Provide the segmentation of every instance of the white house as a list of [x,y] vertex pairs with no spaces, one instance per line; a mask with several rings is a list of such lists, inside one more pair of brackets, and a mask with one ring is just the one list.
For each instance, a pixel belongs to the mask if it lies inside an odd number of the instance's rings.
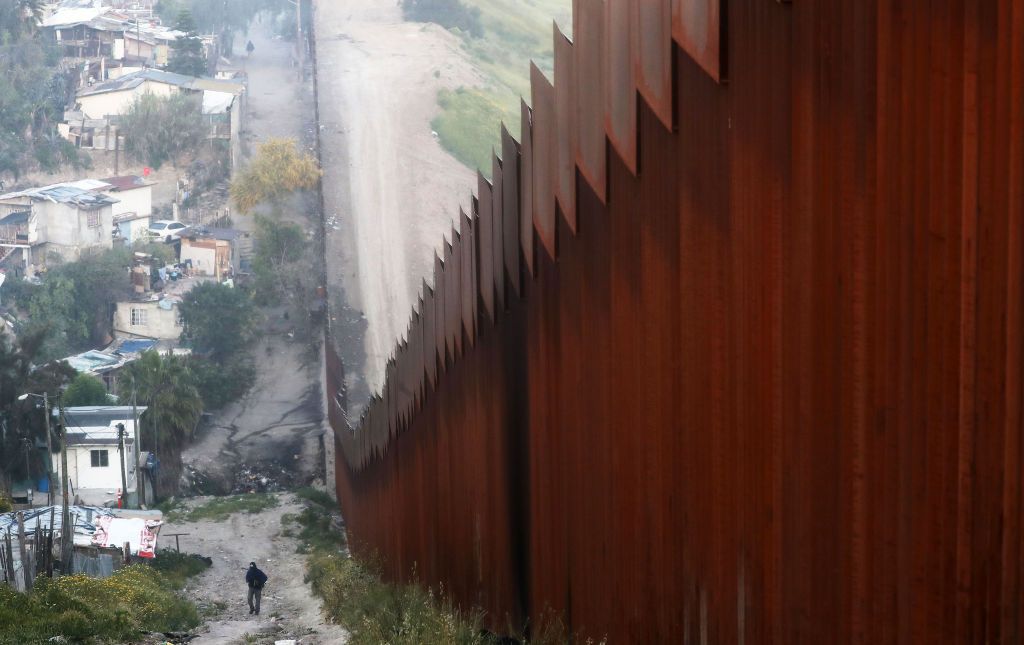
[[179,310],[180,298],[171,296],[143,301],[117,302],[114,318],[114,333],[117,338],[139,338],[177,341],[182,334],[183,326]]
[[108,249],[112,247],[111,231],[113,226],[112,206],[119,200],[99,192],[110,185],[96,180],[84,180],[53,185],[0,195],[0,249],[19,249],[23,252],[26,265],[45,265],[47,254],[54,252],[67,261],[76,261],[85,249]]
[[156,183],[134,175],[104,178],[100,180],[110,186],[102,192],[119,201],[112,205],[113,222],[117,229],[120,237],[132,243],[147,235],[149,225],[152,214],[152,186]]
[[[122,462],[127,483],[127,494],[134,494],[136,490],[135,451],[135,429],[132,406],[87,406],[65,408],[65,420],[67,427],[67,440],[69,492],[86,504],[101,506],[106,505],[116,505],[118,492],[122,487]],[[125,432],[123,453],[119,449],[119,426],[123,426]],[[55,481],[62,481],[60,458],[56,458],[56,472]],[[140,416],[146,408],[140,406],[137,411]]]

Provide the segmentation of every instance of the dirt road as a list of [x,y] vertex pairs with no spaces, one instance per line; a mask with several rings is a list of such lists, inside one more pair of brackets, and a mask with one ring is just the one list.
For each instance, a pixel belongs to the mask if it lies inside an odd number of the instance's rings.
[[404,332],[423,277],[431,276],[434,250],[456,221],[459,206],[468,207],[476,176],[441,147],[431,133],[430,121],[437,113],[437,90],[476,85],[483,82],[460,49],[458,38],[436,25],[405,22],[394,0],[315,0],[315,13],[321,145],[326,216],[336,218],[338,228],[328,228],[328,272],[331,290],[343,289],[344,300],[365,317],[364,360],[343,355],[349,378],[349,402],[357,407],[362,397],[381,386],[384,366],[397,338]]
[[[304,556],[295,552],[300,542],[282,531],[282,516],[300,513],[302,505],[293,494],[281,494],[279,506],[259,513],[234,513],[227,520],[169,523],[162,527],[161,534],[188,533],[180,538],[182,551],[202,554],[212,559],[213,565],[187,584],[185,593],[208,616],[199,638],[191,641],[193,645],[230,645],[236,643],[272,643],[276,640],[295,639],[304,645],[345,643],[348,633],[342,628],[325,622],[321,614],[321,604],[303,581]],[[255,561],[269,576],[262,598],[261,615],[250,615],[246,601],[245,572],[250,561]],[[187,501],[187,508],[200,505],[209,498],[194,498]],[[163,539],[162,548],[173,547],[173,540]]]
[[[198,441],[190,446],[183,455],[185,463],[214,479],[230,480],[241,466],[267,462],[294,472],[296,483],[304,483],[318,475],[321,468],[319,453],[320,436],[324,430],[320,383],[322,368],[320,355],[307,344],[289,337],[290,324],[283,319],[283,310],[265,310],[266,322],[253,349],[258,374],[256,384],[245,397],[217,412],[204,425]],[[271,37],[264,22],[252,26],[248,37],[255,44],[255,51],[246,64],[249,86],[246,138],[254,154],[259,143],[270,138],[293,138],[305,149],[311,149],[315,134],[312,90],[309,83],[301,84],[292,63],[293,44]],[[307,230],[313,229],[319,216],[315,199],[309,195],[299,195],[280,215]],[[255,227],[253,217],[235,214],[232,221],[236,228],[251,232]]]

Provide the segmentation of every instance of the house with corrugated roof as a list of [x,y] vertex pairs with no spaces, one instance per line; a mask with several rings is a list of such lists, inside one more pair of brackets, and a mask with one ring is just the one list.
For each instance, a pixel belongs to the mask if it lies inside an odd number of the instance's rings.
[[21,253],[26,270],[45,266],[48,260],[57,257],[64,261],[77,261],[85,250],[112,248],[113,206],[118,200],[102,192],[111,186],[97,179],[56,184],[0,195],[0,262],[15,253]]
[[[68,459],[69,497],[87,504],[102,506],[116,504],[119,491],[126,497],[135,496],[137,480],[136,472],[135,413],[141,415],[146,409],[143,405],[134,410],[132,406],[84,406],[65,408],[64,413]],[[61,481],[60,460],[56,464],[54,481]],[[127,489],[123,491],[122,480],[122,466],[124,470]]]
[[107,195],[118,200],[112,207],[113,221],[118,237],[132,243],[148,236],[148,228],[152,214],[152,187],[157,183],[135,175],[128,175],[105,178],[101,180],[110,186],[102,191]]

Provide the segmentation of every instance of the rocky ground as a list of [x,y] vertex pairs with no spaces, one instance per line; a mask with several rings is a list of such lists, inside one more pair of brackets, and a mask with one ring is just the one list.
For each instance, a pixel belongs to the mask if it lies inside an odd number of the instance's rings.
[[[206,619],[192,645],[230,645],[236,643],[273,643],[277,640],[293,639],[304,645],[345,643],[348,639],[345,630],[324,620],[321,614],[321,604],[304,581],[305,557],[296,551],[300,544],[282,525],[282,518],[301,511],[302,503],[291,493],[278,494],[279,506],[257,513],[238,512],[223,521],[171,522],[162,527],[161,534],[188,533],[180,538],[182,551],[201,554],[212,559],[213,566],[188,582],[184,593],[197,604]],[[250,561],[255,561],[269,578],[262,597],[261,615],[250,616],[246,599],[245,572]],[[210,498],[198,497],[185,501],[185,509],[201,505]],[[164,539],[163,548],[173,547],[173,539]]]

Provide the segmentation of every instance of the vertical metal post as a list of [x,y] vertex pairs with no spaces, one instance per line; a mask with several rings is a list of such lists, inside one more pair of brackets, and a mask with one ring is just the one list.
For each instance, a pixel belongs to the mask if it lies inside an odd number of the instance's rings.
[[140,467],[140,458],[141,450],[139,424],[139,420],[137,408],[137,394],[133,378],[132,404],[133,414],[133,425],[135,468],[136,483],[138,499],[138,508],[142,508],[145,499],[144,492],[144,479]]
[[128,489],[127,485],[126,472],[125,437],[126,431],[122,423],[117,423],[118,437],[118,447],[122,486],[122,492],[118,507],[127,507],[126,501],[128,494]]
[[48,505],[53,505],[54,498],[53,463],[53,454],[51,433],[50,420],[50,413],[48,401],[48,394],[45,390],[43,393],[43,402],[45,421],[46,442],[47,452],[46,468],[48,485],[47,496]]
[[24,579],[25,589],[26,593],[32,590],[32,581],[31,570],[29,566],[24,520],[24,512],[18,511],[17,516],[19,545],[19,549]]
[[59,403],[59,409],[60,413],[59,424],[61,431],[61,459],[62,481],[62,523],[61,546],[62,575],[69,575],[71,571],[74,526],[72,526],[70,517],[67,450],[67,424],[64,415],[63,403]]

